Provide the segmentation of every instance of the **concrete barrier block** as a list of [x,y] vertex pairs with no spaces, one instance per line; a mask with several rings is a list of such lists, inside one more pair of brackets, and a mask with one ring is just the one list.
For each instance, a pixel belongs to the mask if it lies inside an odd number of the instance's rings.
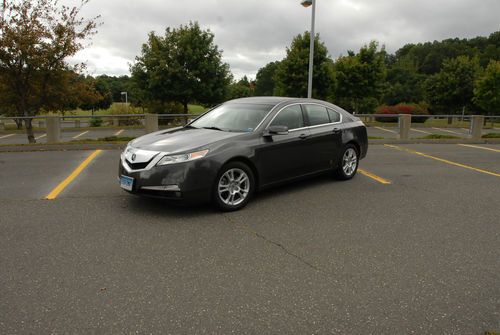
[[158,130],[158,114],[146,114],[145,117],[145,125],[146,133],[149,133],[154,132]]
[[407,114],[399,114],[398,122],[399,124],[399,139],[408,139],[409,137],[409,133],[411,125],[411,115]]
[[47,141],[49,143],[58,142],[60,141],[61,133],[61,121],[60,117],[56,116],[50,116],[52,117],[47,117],[46,119],[47,127],[46,125]]
[[482,137],[482,133],[484,121],[484,116],[480,115],[473,115],[472,117],[471,115],[470,135],[472,139],[479,139]]

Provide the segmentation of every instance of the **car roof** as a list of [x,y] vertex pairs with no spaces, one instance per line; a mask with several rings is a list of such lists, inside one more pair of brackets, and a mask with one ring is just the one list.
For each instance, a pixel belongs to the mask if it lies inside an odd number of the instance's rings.
[[285,97],[269,96],[260,96],[258,97],[250,97],[235,99],[229,101],[226,103],[244,103],[265,104],[269,104],[276,105],[280,103],[288,101],[297,100],[298,98]]
[[260,104],[266,104],[276,106],[280,104],[293,103],[319,103],[323,105],[333,109],[346,115],[351,115],[351,113],[336,105],[326,101],[316,99],[304,98],[289,97],[269,96],[261,96],[257,97],[249,97],[234,99],[224,103],[237,103]]

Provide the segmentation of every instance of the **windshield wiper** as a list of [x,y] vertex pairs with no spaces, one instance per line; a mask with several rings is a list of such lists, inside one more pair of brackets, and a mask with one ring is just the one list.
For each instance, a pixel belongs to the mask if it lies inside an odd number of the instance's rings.
[[209,129],[213,130],[224,131],[223,129],[213,126],[209,127],[201,127],[204,129]]

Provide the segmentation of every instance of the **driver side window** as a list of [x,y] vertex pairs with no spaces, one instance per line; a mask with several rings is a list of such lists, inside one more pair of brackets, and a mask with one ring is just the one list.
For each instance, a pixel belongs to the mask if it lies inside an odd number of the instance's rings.
[[278,125],[283,126],[287,126],[289,130],[291,130],[304,127],[304,122],[302,112],[300,105],[292,105],[280,111],[278,115],[274,119],[271,123],[272,126]]

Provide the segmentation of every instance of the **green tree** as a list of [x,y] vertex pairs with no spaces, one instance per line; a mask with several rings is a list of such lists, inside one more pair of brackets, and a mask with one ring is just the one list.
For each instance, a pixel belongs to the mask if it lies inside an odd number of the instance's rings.
[[267,64],[262,68],[258,70],[256,77],[255,96],[273,96],[275,88],[275,83],[273,77],[280,62],[276,61]]
[[385,61],[385,52],[383,49],[379,51],[377,42],[373,41],[368,45],[363,46],[358,53],[349,52],[348,56],[340,57],[335,64],[335,73],[337,82],[336,97],[340,105],[346,108],[359,112],[372,112],[377,105],[385,87],[386,70]]
[[500,61],[491,60],[483,74],[476,83],[474,90],[474,96],[473,101],[480,107],[492,115],[496,115],[500,110]]
[[471,58],[467,56],[458,56],[460,57],[444,60],[442,68],[440,72],[428,78],[426,82],[427,100],[431,105],[430,109],[434,112],[441,113],[455,113],[464,108],[471,106],[474,93],[474,84],[480,71],[479,61],[477,57]]
[[[301,35],[297,35],[292,42],[290,48],[287,48],[287,55],[277,66],[274,77],[275,87],[275,94],[284,96],[303,97],[307,97],[308,75],[309,51],[310,38],[308,31]],[[335,86],[335,80],[333,74],[333,63],[331,59],[328,55],[328,51],[324,43],[320,41],[319,35],[316,35],[314,45],[313,76],[313,86],[312,97],[320,99],[327,99],[331,94]]]
[[[96,32],[97,23],[95,18],[88,20],[80,17],[80,10],[89,0],[82,0],[81,6],[75,7],[58,6],[58,0],[5,0],[3,4],[3,14],[0,18],[0,81],[2,81],[0,96],[5,105],[12,106],[16,116],[25,117],[24,121],[29,142],[36,142],[34,137],[30,118],[38,113],[42,109],[50,108],[54,103],[49,93],[59,87],[64,79],[63,73],[71,69],[65,60],[84,47],[81,42]],[[80,70],[80,66],[73,70]]]
[[188,25],[177,28],[167,28],[164,36],[158,36],[152,31],[149,35],[148,42],[142,45],[142,54],[136,58],[136,62],[131,67],[132,79],[138,88],[142,90],[141,94],[147,102],[159,103],[178,102],[183,105],[184,112],[188,114],[188,103],[193,102],[212,104],[219,102],[224,99],[231,78],[228,65],[222,62],[222,53],[214,43],[214,35],[208,30],[203,31],[197,23],[190,23]]
[[255,84],[252,81],[251,83],[245,75],[243,78],[236,82],[231,83],[229,86],[228,93],[228,97],[229,99],[233,99],[253,96]]
[[424,100],[424,88],[423,84],[426,78],[426,75],[418,73],[417,67],[413,60],[412,60],[407,57],[403,57],[392,64],[388,64],[386,88],[383,97],[383,102],[388,105],[396,105],[400,103],[418,103]]

